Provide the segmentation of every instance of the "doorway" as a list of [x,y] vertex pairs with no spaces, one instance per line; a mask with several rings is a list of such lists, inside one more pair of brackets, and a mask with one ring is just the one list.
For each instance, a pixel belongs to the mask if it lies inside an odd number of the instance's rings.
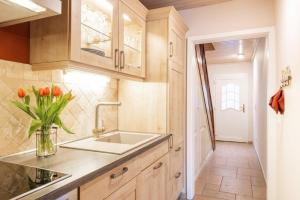
[[[272,92],[274,92],[276,88],[275,59],[275,40],[273,28],[262,28],[228,33],[224,33],[194,37],[188,37],[188,50],[187,63],[188,67],[187,78],[187,89],[188,87],[187,96],[187,110],[188,112],[187,121],[187,195],[188,199],[192,199],[195,193],[195,183],[197,176],[197,174],[201,169],[212,153],[212,151],[208,152],[200,167],[195,163],[195,159],[197,156],[196,144],[194,140],[195,136],[195,127],[198,126],[193,112],[198,105],[194,102],[195,98],[194,91],[196,87],[195,77],[195,44],[200,44],[230,40],[240,40],[244,39],[265,37],[268,41],[267,45],[270,50],[268,55],[269,57],[267,80],[266,88],[267,90],[267,96],[270,96]],[[240,127],[240,130],[245,130],[249,124],[249,119],[247,124],[247,117],[244,118],[240,115],[245,111],[249,110],[249,101],[245,100],[245,103],[241,103],[242,99],[247,98],[247,95],[243,95],[239,93],[239,99],[232,103],[232,99],[227,100],[227,92],[229,96],[233,95],[237,96],[238,92],[236,92],[238,87],[242,88],[247,87],[247,84],[239,83],[240,78],[236,77],[220,77],[216,79],[215,92],[219,102],[216,104],[222,111],[222,99],[224,99],[223,107],[225,111],[229,111],[230,112],[236,110],[234,114],[244,125]],[[275,128],[268,126],[277,120],[275,119],[268,109],[267,118],[267,152],[268,174],[274,172],[276,167],[274,164],[276,161],[272,155],[272,151],[275,152],[276,146],[276,138],[270,134]],[[238,136],[233,129],[230,134],[220,132],[220,136],[224,136],[224,138],[235,138],[235,140],[248,141],[247,135],[249,135],[249,131]],[[268,193],[275,188],[276,176],[267,177],[268,189]],[[227,113],[222,113],[224,119]],[[224,91],[224,98],[222,94],[222,90]],[[237,120],[230,119],[233,122]],[[235,131],[239,133],[243,131]],[[239,102],[239,109],[237,105]],[[243,89],[244,91],[248,89]]]

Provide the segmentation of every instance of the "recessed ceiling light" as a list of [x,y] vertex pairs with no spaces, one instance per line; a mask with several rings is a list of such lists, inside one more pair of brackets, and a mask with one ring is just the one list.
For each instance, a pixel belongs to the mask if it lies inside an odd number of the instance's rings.
[[34,12],[42,12],[46,11],[46,8],[43,7],[37,4],[30,0],[8,0],[8,1],[23,7],[28,9]]
[[245,58],[245,54],[239,54],[241,53],[237,54],[238,59],[244,59]]

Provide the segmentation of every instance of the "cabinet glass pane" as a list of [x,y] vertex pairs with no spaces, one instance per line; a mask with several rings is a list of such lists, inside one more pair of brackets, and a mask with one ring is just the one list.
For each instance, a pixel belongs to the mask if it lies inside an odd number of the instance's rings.
[[127,67],[140,68],[141,68],[142,62],[142,46],[143,32],[143,28],[140,24],[136,19],[136,18],[126,13],[123,13],[124,27],[124,48],[125,60],[125,64]]
[[81,7],[81,49],[100,56],[111,58],[112,56],[112,40],[113,18],[113,0],[82,0]]

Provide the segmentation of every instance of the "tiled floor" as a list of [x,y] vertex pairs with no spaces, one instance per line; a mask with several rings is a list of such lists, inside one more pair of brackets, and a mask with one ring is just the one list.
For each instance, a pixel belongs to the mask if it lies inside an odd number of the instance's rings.
[[196,195],[194,200],[266,200],[266,186],[257,157],[252,145],[244,143],[218,142],[216,151],[213,154],[201,173],[196,184]]

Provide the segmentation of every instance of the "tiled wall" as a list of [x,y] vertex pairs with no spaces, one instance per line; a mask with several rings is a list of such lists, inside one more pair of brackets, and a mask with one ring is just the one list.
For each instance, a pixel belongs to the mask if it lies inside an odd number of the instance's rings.
[[[70,71],[64,72],[61,70],[45,71],[33,72],[30,65],[23,64],[0,60],[0,156],[7,155],[35,148],[35,136],[28,138],[28,130],[31,118],[12,105],[11,100],[18,98],[16,92],[19,87],[29,88],[33,85],[39,87],[51,86],[52,83],[60,86],[65,91],[72,90],[75,98],[62,113],[62,119],[69,128],[77,134],[73,135],[67,134],[63,130],[59,130],[58,137],[58,142],[61,142],[80,138],[91,135],[94,127],[95,109],[97,102],[102,101],[117,101],[118,88],[118,84],[117,80],[108,77],[76,71]],[[117,108],[110,107],[100,109],[100,118],[104,119],[105,126],[107,130],[117,129]]]

